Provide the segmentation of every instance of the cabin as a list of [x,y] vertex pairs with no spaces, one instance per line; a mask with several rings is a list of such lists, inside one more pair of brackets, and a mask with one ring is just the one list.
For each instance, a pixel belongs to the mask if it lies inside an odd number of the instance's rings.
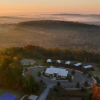
[[65,64],[70,65],[71,63],[72,62],[69,61],[65,62]]
[[47,62],[51,63],[53,61],[51,59],[47,59]]
[[81,64],[82,63],[78,63],[74,64],[74,66],[80,66]]
[[60,63],[61,63],[61,60],[58,60],[55,62]]

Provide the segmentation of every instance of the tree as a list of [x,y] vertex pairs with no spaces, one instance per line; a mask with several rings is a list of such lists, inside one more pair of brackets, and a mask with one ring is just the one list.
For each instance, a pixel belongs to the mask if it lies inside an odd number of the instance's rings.
[[88,82],[86,80],[84,83],[85,88],[86,87],[88,87]]
[[57,86],[59,87],[61,85],[60,82],[57,82]]
[[73,76],[75,74],[75,70],[73,70],[71,72]]
[[80,88],[80,83],[78,81],[76,84],[76,88]]
[[88,95],[87,100],[92,100],[93,94],[91,91]]
[[39,70],[38,75],[39,78],[41,76],[41,72]]
[[86,100],[85,97],[81,97],[83,98],[80,100]]
[[31,73],[30,72],[26,72],[26,76],[28,79],[31,75]]
[[37,83],[32,75],[30,77],[26,78],[24,78],[23,85],[22,87],[24,92],[29,94],[33,93],[37,93],[35,92],[39,91],[40,88],[38,82]]
[[97,86],[94,86],[92,90],[93,94],[93,95],[92,99],[95,100],[100,100],[100,87],[96,85]]
[[91,78],[92,76],[92,72],[89,72],[88,74],[88,78]]

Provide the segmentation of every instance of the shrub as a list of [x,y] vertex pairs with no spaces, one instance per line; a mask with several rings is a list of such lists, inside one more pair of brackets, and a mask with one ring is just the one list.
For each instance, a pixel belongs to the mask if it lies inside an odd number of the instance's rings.
[[88,74],[88,78],[91,78],[92,76],[92,72],[89,72]]
[[59,87],[61,85],[60,82],[57,82],[57,86]]
[[41,76],[41,72],[39,70],[38,74],[39,78]]
[[41,74],[45,75],[45,72],[44,72]]
[[86,87],[88,87],[88,82],[86,80],[84,83],[85,88]]
[[72,76],[70,75],[69,75],[65,78],[69,80],[70,83],[72,80]]
[[40,80],[41,83],[43,83],[43,80]]
[[78,81],[76,84],[76,88],[80,88],[80,83]]
[[71,73],[73,76],[75,74],[75,70],[72,70]]

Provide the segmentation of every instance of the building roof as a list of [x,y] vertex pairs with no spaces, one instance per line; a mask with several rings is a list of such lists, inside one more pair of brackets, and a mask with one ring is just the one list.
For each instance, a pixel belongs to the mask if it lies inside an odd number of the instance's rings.
[[47,59],[47,62],[52,62],[52,60],[51,59]]
[[39,97],[35,95],[34,95],[30,95],[28,99],[33,100],[35,100]]
[[58,63],[61,63],[61,60],[57,60]]
[[91,68],[93,66],[90,65],[86,65],[88,66],[82,66],[85,68]]
[[56,68],[52,67],[48,68],[47,68],[45,72],[47,74],[51,74],[58,73],[59,76],[65,76],[66,77],[68,73],[69,72],[65,70],[67,69]]
[[17,97],[15,95],[11,95],[11,94],[6,93],[0,97],[0,100],[13,100]]
[[68,64],[68,65],[72,62],[68,61],[64,63],[67,64]]
[[80,63],[77,63],[73,65],[77,66],[80,66],[82,64]]
[[32,59],[23,59],[19,62],[24,63],[34,63],[36,62]]

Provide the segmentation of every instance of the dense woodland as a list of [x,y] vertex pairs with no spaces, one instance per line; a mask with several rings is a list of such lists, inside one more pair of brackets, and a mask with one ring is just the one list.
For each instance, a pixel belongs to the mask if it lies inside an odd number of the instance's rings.
[[[39,90],[39,86],[38,82],[35,81],[34,76],[30,75],[27,76],[29,77],[26,77],[22,76],[23,68],[19,62],[18,58],[16,57],[11,56],[6,54],[2,55],[1,53],[0,58],[0,87],[8,88],[12,89],[16,89],[17,92],[17,90],[21,92],[22,91],[26,93],[35,93]],[[13,48],[12,50],[14,50]]]
[[18,24],[1,24],[0,27],[0,47],[2,48],[6,47],[21,46],[19,47],[31,44],[34,45],[42,46],[47,48],[48,47],[57,47],[62,49],[66,48],[73,49],[82,49],[88,51],[96,51],[100,52],[100,44],[99,46],[100,38],[100,26],[84,24],[82,23],[70,22],[62,21],[49,20],[45,21],[36,21],[22,22]]
[[100,61],[100,53],[95,51],[87,51],[80,49],[66,49],[68,48],[64,49],[60,49],[56,47],[52,48],[45,48],[37,46],[31,45],[26,45],[28,46],[20,47],[14,47],[6,48],[2,50],[1,49],[0,55],[3,56],[9,56],[13,58],[14,57],[16,57],[20,60],[24,58],[30,58],[35,59],[33,58],[38,59],[44,59],[44,60],[49,58],[53,60],[61,59],[62,60],[73,60],[85,62],[89,62],[98,63],[99,65]]

